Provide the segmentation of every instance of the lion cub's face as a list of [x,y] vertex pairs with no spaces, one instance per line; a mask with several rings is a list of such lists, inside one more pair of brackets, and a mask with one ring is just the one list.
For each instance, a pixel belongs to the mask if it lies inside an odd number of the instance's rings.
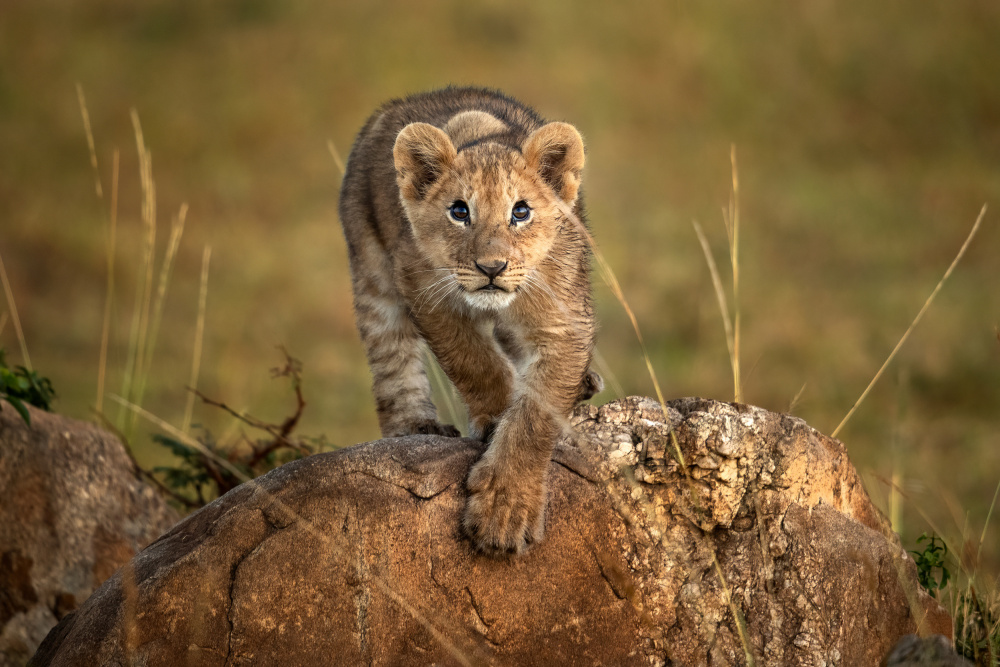
[[456,115],[443,130],[422,122],[405,126],[395,141],[394,158],[402,204],[412,227],[418,249],[434,269],[417,279],[421,285],[420,304],[435,305],[459,292],[468,304],[477,308],[495,310],[508,306],[520,291],[546,288],[536,270],[549,253],[559,228],[566,218],[563,210],[575,204],[584,160],[582,138],[570,124],[552,122],[533,132],[519,151],[487,139],[507,129],[503,123],[485,112],[473,111]]

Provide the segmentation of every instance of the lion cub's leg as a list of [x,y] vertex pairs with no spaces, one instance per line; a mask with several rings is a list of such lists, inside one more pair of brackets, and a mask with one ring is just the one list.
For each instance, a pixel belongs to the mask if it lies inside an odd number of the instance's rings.
[[422,433],[458,436],[458,431],[453,426],[440,424],[437,419],[423,357],[426,346],[416,326],[410,318],[404,301],[391,280],[391,266],[388,258],[376,243],[352,249],[351,256],[356,320],[373,377],[373,391],[380,428],[384,438]]
[[544,512],[546,504],[546,477],[553,445],[567,423],[567,416],[582,394],[581,387],[594,385],[595,379],[587,379],[592,336],[584,331],[576,341],[568,337],[536,342],[540,354],[520,373],[511,403],[498,422],[489,448],[471,470],[467,484],[470,494],[464,518],[465,529],[480,550],[493,554],[521,553],[532,543],[540,540],[544,530]]
[[514,371],[507,356],[498,344],[487,322],[475,320],[459,313],[450,313],[448,319],[430,315],[420,323],[429,344],[443,370],[459,391],[468,409],[470,437],[487,441],[502,414],[510,403]]

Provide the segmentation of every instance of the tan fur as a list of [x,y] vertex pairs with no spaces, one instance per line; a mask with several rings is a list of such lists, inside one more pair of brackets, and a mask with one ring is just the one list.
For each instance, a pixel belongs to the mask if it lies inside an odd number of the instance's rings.
[[[453,427],[438,423],[421,355],[427,345],[469,406],[470,434],[491,443],[471,472],[467,484],[470,495],[463,523],[478,548],[491,553],[518,553],[542,537],[546,496],[545,478],[552,448],[573,406],[602,388],[600,378],[589,369],[595,332],[589,277],[589,253],[583,229],[565,212],[569,207],[581,221],[584,217],[578,194],[585,153],[579,133],[568,123],[546,123],[532,110],[497,92],[472,88],[452,88],[388,102],[370,118],[353,146],[341,192],[340,212],[350,255],[357,322],[374,378],[373,387],[380,426],[385,437],[419,433],[458,434]],[[530,208],[530,219],[512,224],[512,208],[523,200]],[[468,221],[455,221],[449,211],[458,199],[468,204]]]

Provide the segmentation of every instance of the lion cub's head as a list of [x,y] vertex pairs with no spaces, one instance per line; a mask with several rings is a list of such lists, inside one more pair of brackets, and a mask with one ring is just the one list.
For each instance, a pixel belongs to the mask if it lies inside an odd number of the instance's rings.
[[467,303],[477,308],[498,309],[509,305],[520,290],[545,289],[536,270],[552,248],[558,230],[577,198],[585,154],[582,139],[574,126],[554,121],[534,131],[519,149],[489,138],[503,136],[509,130],[502,121],[482,111],[467,111],[453,117],[443,130],[426,123],[410,123],[399,132],[394,147],[394,161],[402,205],[410,222],[418,249],[434,269],[422,282],[432,302],[459,290]]

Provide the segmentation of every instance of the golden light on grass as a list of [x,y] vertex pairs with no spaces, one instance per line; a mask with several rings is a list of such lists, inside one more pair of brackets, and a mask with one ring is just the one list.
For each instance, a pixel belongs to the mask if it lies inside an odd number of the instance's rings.
[[831,437],[836,437],[868,395],[897,354],[922,318],[945,283],[965,253],[978,230],[987,210],[988,205],[984,204],[968,236],[943,276],[927,299],[909,327],[902,336],[872,380],[852,407],[832,433]]
[[[137,369],[142,369],[148,325],[149,306],[151,301],[153,280],[153,267],[156,233],[156,207],[155,184],[152,177],[151,157],[144,142],[140,121],[136,109],[131,109],[131,116],[136,140],[142,195],[142,221],[146,232],[140,265],[143,277],[136,291],[130,331],[127,358],[121,394],[127,400],[131,400],[134,395],[133,385],[136,381]],[[135,422],[135,413],[122,411],[119,415],[118,429],[123,431],[126,437],[130,436]]]
[[96,402],[96,410],[97,414],[103,414],[103,404],[107,364],[107,354],[109,342],[111,318],[114,300],[114,274],[116,247],[119,170],[119,151],[115,149],[113,157],[111,203],[107,244],[107,277],[105,301],[98,369],[98,382]]
[[90,159],[95,178],[95,191],[98,198],[103,200],[103,190],[100,178],[96,149],[91,126],[90,118],[82,85],[78,81],[76,88],[89,151]]
[[[734,388],[734,400],[740,403],[744,402],[741,373],[740,353],[739,260],[739,233],[738,176],[735,145],[731,146],[732,188],[728,209],[723,209],[723,216],[726,229],[732,273],[733,306],[731,310],[728,301],[716,263],[706,236],[701,226],[695,219],[692,223],[708,266],[719,309],[722,317],[727,347],[730,359]],[[792,402],[799,398],[801,391]]]
[[135,399],[136,403],[141,405],[143,400],[162,318],[163,307],[169,283],[174,260],[179,247],[184,228],[188,206],[185,202],[180,208],[178,215],[172,220],[170,236],[158,279],[155,302],[152,311],[151,323],[145,336],[145,346],[141,353],[141,363],[137,365],[138,372]]
[[3,261],[2,254],[0,254],[0,280],[2,282],[6,297],[10,314],[10,319],[12,320],[19,343],[25,366],[29,372],[32,371],[32,367],[24,334],[20,322],[13,294],[5,268]]
[[333,141],[328,139],[327,146],[329,151],[342,177],[346,171],[345,163],[342,158]]
[[188,387],[189,388],[181,431],[187,434],[192,419],[194,403],[196,396],[193,390],[197,389],[197,383],[199,377],[203,346],[204,328],[207,302],[209,267],[211,255],[211,246],[205,246],[203,253],[199,294],[198,311],[192,360],[192,367]]
[[739,290],[740,286],[739,259],[739,234],[740,226],[738,198],[739,192],[738,174],[735,143],[731,147],[732,189],[728,212],[724,214],[732,269],[734,321],[732,335],[731,363],[733,376],[735,401],[740,403],[744,402],[741,374],[740,359],[740,348],[741,320]]

